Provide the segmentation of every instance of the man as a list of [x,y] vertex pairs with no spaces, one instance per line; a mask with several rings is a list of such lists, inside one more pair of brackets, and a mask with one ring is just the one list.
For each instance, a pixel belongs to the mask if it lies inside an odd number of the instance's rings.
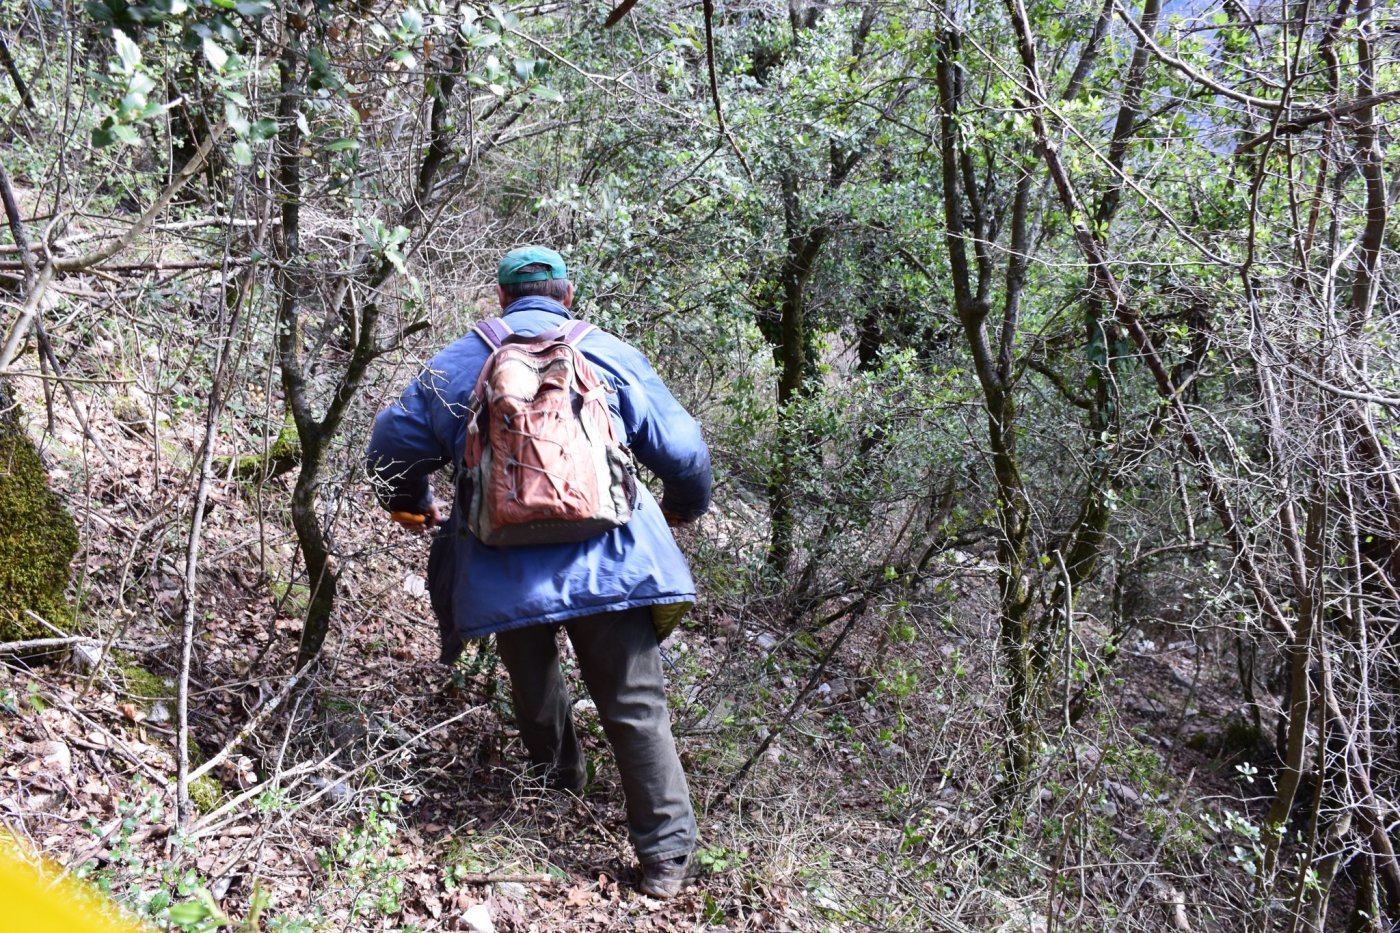
[[[658,897],[674,897],[690,874],[697,825],[671,732],[654,618],[695,600],[693,580],[668,526],[695,520],[708,509],[711,487],[710,457],[695,420],[679,405],[640,352],[612,335],[591,329],[576,346],[611,391],[606,395],[617,435],[664,485],[661,505],[641,486],[632,519],[621,527],[576,544],[486,547],[466,530],[465,507],[455,509],[431,549],[428,576],[448,663],[461,651],[461,639],[495,634],[500,657],[510,677],[516,721],[535,773],[555,788],[579,793],[587,780],[584,758],[571,716],[571,700],[560,670],[556,632],[563,625],[616,758],[623,783],[630,837],[643,868],[642,892]],[[442,518],[427,477],[446,464],[461,465],[466,441],[468,400],[491,349],[475,331],[444,348],[394,404],[377,415],[367,457],[380,502],[407,527],[420,529],[439,524]],[[575,292],[559,253],[533,245],[510,251],[499,263],[497,293],[504,321],[513,333],[532,336],[554,330],[570,319]]]

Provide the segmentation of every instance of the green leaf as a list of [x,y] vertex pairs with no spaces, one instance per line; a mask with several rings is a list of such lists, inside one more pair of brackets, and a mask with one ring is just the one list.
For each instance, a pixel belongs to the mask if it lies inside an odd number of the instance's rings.
[[383,252],[384,257],[391,263],[400,274],[407,275],[407,271],[403,256],[397,249],[391,248],[385,248]]
[[257,121],[250,127],[249,134],[251,139],[255,141],[261,141],[270,139],[276,135],[278,127],[277,122],[270,118],[262,118]]
[[538,86],[532,89],[532,92],[537,99],[557,103],[563,102],[564,98],[561,92],[554,88],[549,86]]
[[407,8],[400,15],[400,23],[404,31],[414,36],[421,35],[424,30],[424,21],[422,13],[418,10],[413,8]]
[[248,166],[252,164],[253,160],[253,156],[250,144],[243,140],[238,140],[233,143],[231,155],[235,164],[242,166]]
[[115,49],[121,64],[122,74],[132,74],[141,62],[141,53],[139,48],[122,30],[113,30]]
[[237,2],[235,6],[236,11],[244,16],[253,17],[258,17],[268,14],[272,9],[272,5],[262,0],[242,0],[242,2]]
[[359,141],[352,138],[344,137],[335,140],[329,143],[324,147],[327,151],[336,152],[359,149],[360,145]]
[[203,41],[203,50],[206,58],[214,69],[220,74],[224,72],[228,59],[228,53],[210,39],[206,37]]
[[140,143],[140,139],[139,135],[135,129],[129,125],[125,124],[114,124],[110,131],[117,140],[130,145],[136,145]]
[[192,926],[209,917],[209,912],[206,906],[198,901],[190,901],[175,905],[170,908],[169,915],[171,922],[181,926]]
[[231,101],[225,100],[225,120],[238,137],[246,136],[249,129],[249,123],[241,108]]

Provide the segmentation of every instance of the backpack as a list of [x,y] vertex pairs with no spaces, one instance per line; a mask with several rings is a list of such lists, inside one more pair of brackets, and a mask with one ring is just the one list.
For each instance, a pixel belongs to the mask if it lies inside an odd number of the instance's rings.
[[468,403],[468,425],[464,464],[471,491],[467,514],[469,530],[485,545],[508,546],[566,543],[587,540],[628,523],[638,494],[631,452],[617,440],[606,397],[610,390],[576,346],[594,328],[585,322],[567,321],[560,328],[531,337],[513,333],[503,320],[491,318],[473,329],[491,348]]

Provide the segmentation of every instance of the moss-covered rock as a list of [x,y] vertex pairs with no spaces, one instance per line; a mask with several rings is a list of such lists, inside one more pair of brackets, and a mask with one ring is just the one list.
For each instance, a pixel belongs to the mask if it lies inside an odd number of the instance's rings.
[[20,421],[17,408],[7,390],[0,386],[0,640],[8,641],[52,635],[25,613],[28,609],[64,631],[72,627],[72,610],[64,594],[70,578],[70,565],[79,543],[76,524],[48,483],[43,463]]

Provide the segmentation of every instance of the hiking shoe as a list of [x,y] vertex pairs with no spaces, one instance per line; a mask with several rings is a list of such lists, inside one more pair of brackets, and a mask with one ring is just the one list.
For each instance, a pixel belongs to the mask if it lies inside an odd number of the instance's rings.
[[688,882],[698,877],[701,873],[699,865],[687,855],[643,865],[643,877],[638,888],[642,893],[657,899],[671,899],[678,895]]
[[548,775],[545,781],[546,787],[552,790],[571,794],[575,796],[581,796],[587,784],[587,778],[586,774],[576,772],[570,773],[555,771]]

